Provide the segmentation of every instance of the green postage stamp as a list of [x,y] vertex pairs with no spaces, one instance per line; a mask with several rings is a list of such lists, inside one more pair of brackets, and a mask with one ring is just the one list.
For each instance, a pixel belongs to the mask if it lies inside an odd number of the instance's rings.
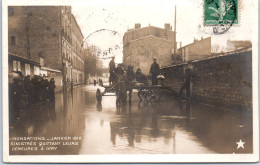
[[240,0],[204,0],[204,25],[229,25],[238,24],[238,1]]

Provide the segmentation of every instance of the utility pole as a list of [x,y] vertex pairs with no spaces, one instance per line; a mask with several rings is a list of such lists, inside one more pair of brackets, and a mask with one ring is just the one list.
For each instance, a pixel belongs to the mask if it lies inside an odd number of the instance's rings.
[[174,27],[175,36],[174,37],[174,56],[176,56],[177,52],[177,48],[176,35],[177,34],[176,31],[176,4],[175,7],[175,14]]
[[30,40],[29,36],[30,38],[29,33],[29,24],[28,26],[29,22],[29,19],[30,15],[27,11],[26,16],[26,34],[25,32],[26,40],[26,48],[27,56],[30,60],[31,57],[30,52]]

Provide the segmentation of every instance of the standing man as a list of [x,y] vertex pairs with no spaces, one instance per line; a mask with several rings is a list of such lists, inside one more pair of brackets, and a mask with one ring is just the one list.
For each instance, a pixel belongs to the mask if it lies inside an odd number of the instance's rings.
[[45,101],[49,100],[48,99],[48,89],[49,83],[48,79],[44,74],[43,79],[41,82],[41,89],[42,99]]
[[31,79],[29,75],[27,75],[24,80],[24,90],[26,91],[28,96],[28,100],[29,104],[31,104],[33,99],[33,95],[31,94],[33,94],[32,90],[32,86]]
[[158,81],[156,77],[160,74],[160,68],[158,64],[157,65],[157,60],[155,57],[153,60],[153,63],[150,68],[150,72],[152,80],[152,85],[158,85]]
[[109,82],[110,86],[114,80],[115,76],[115,72],[114,74],[115,68],[115,62],[114,61],[115,57],[113,56],[111,61],[109,63],[109,74],[110,72]]
[[51,78],[50,82],[49,83],[49,100],[51,101],[55,101],[55,89],[56,87],[54,78]]

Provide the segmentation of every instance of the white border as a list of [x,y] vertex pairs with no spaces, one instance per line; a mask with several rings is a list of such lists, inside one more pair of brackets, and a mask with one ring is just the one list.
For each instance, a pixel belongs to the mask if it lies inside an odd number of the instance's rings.
[[[62,156],[56,155],[55,156],[51,155],[37,156],[39,155],[27,156],[9,156],[9,141],[8,106],[8,44],[7,40],[8,36],[7,6],[10,5],[67,5],[77,4],[77,0],[39,0],[35,1],[31,0],[21,0],[23,1],[15,0],[3,0],[2,5],[2,38],[3,36],[2,45],[2,74],[3,108],[3,162],[22,162],[20,163],[28,162],[37,162],[42,163],[46,162],[59,163],[75,163],[86,162],[90,163],[97,162],[101,163],[104,162],[108,163],[139,162],[153,162],[157,163],[162,162],[255,162],[259,161],[259,132],[258,105],[258,15],[256,14],[255,19],[255,24],[256,25],[252,26],[253,34],[255,37],[252,42],[253,44],[253,114],[253,154],[162,154],[143,154],[127,155],[125,154],[119,155],[66,155]],[[92,1],[91,5],[117,5],[123,2],[119,0],[114,0],[113,3],[108,3],[105,1],[100,2],[101,0]],[[250,0],[254,7],[253,9],[255,14],[258,13],[258,0]],[[140,2],[136,1],[128,5],[144,3],[149,3],[149,0],[144,0]]]

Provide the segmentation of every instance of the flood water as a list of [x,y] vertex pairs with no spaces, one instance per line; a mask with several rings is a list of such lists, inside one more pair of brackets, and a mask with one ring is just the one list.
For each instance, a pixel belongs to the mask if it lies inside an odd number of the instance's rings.
[[[60,93],[56,94],[56,99],[55,103],[48,102],[38,103],[27,109],[23,116],[15,123],[13,128],[10,128],[10,142],[13,142],[13,137],[45,137],[36,143],[50,141],[54,137],[78,137],[77,145],[68,143],[61,145],[51,145],[56,149],[50,150],[40,150],[40,146],[36,151],[14,149],[15,145],[10,145],[10,154],[27,154],[31,155],[38,154],[115,154],[199,154],[224,153],[228,154],[237,153],[252,153],[252,112],[242,112],[231,110],[222,109],[211,106],[191,102],[178,98],[170,97],[162,99],[160,103],[152,104],[139,103],[139,100],[135,92],[133,94],[132,105],[127,105],[118,111],[115,104],[116,100],[115,96],[103,96],[102,104],[97,104],[95,93],[97,88],[92,85],[88,86],[74,88],[73,92]],[[244,148],[237,148],[237,142],[241,139],[244,143]]]

